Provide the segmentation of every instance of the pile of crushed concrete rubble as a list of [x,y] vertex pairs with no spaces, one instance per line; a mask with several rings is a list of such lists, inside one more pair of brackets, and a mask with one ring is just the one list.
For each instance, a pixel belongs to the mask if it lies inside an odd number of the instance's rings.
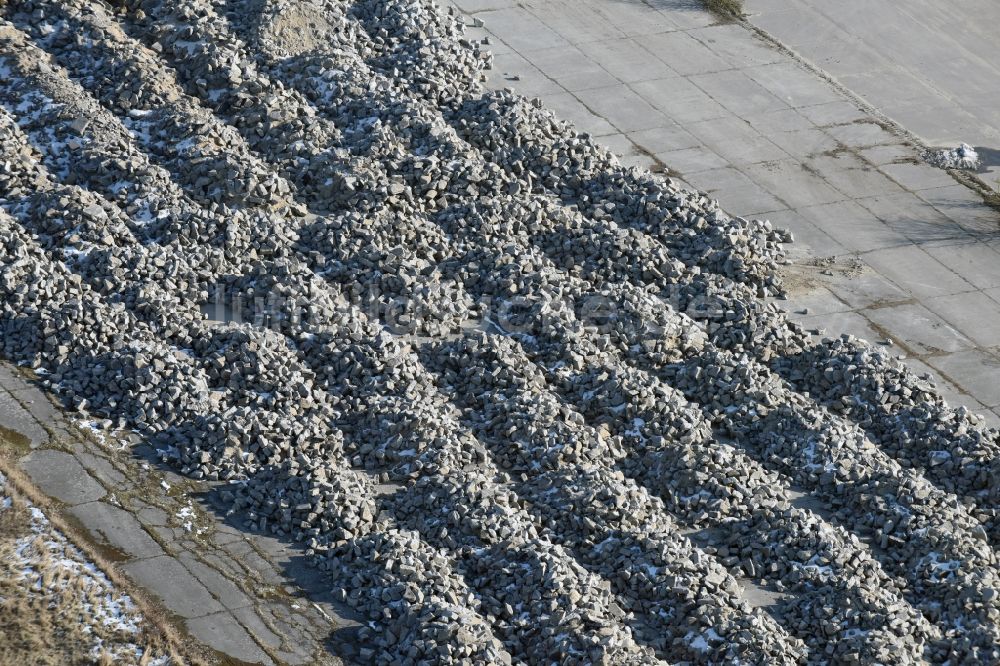
[[197,479],[225,481],[234,511],[248,526],[300,543],[325,572],[339,600],[366,618],[356,658],[377,663],[991,663],[1000,660],[1000,443],[973,413],[946,406],[930,382],[857,339],[813,340],[764,297],[779,294],[784,233],[763,222],[730,217],[704,196],[650,174],[619,166],[614,157],[535,102],[483,87],[490,54],[429,0],[128,0],[113,7],[91,0],[9,0],[0,13],[0,352],[31,369],[70,407],[150,441],[181,471]]

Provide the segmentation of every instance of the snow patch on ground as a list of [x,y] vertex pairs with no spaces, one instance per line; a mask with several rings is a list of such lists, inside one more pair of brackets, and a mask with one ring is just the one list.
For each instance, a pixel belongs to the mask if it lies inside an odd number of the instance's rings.
[[963,143],[958,147],[953,149],[933,150],[926,153],[925,158],[929,163],[940,168],[948,169],[977,170],[981,167],[981,161],[978,154],[972,146]]
[[[111,580],[59,531],[55,529],[40,508],[24,503],[30,514],[27,525],[28,533],[17,538],[7,552],[6,568],[23,581],[24,589],[61,599],[68,593],[78,600],[82,618],[86,618],[88,625],[84,632],[93,636],[91,654],[95,660],[106,654],[123,663],[135,663],[142,659],[145,647],[127,640],[107,644],[101,634],[107,636],[109,631],[139,637],[144,619],[130,596],[116,590]],[[10,510],[24,501],[7,494],[5,476],[0,473],[0,512]],[[147,663],[165,665],[171,663],[169,656],[159,656]]]
[[179,522],[184,530],[189,533],[200,535],[204,533],[206,529],[197,525],[197,514],[190,499],[189,499],[186,506],[176,513],[175,517]]

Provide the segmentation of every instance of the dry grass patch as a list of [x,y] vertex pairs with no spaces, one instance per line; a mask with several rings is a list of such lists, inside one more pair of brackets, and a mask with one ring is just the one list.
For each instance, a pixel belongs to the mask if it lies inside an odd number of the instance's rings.
[[0,664],[35,664],[42,666],[89,664],[121,664],[162,665],[183,663],[159,629],[147,620],[132,599],[117,588],[110,579],[45,518],[44,514],[17,494],[0,473]]
[[743,0],[703,0],[705,7],[711,12],[721,19],[729,21],[741,19],[743,15]]

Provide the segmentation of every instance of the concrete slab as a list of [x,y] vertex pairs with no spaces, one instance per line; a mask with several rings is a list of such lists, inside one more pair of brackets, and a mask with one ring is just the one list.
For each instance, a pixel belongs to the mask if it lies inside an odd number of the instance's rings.
[[946,187],[917,191],[917,196],[969,232],[993,236],[1000,232],[1000,212],[983,204],[982,197],[977,193],[961,185],[954,185]]
[[13,391],[24,386],[25,381],[19,372],[11,365],[4,363],[0,365],[0,385],[9,391]]
[[767,90],[793,108],[809,107],[842,101],[842,97],[832,86],[818,78],[799,64],[783,58],[782,61],[750,68],[746,70],[747,75]]
[[739,70],[728,70],[720,72],[691,76],[688,79],[714,99],[734,113],[742,117],[752,114],[761,114],[788,109],[789,105],[771,93]]
[[600,137],[600,145],[608,150],[617,157],[621,157],[636,154],[637,148],[627,135],[617,132],[616,133]]
[[[884,95],[910,100],[915,103],[917,99],[930,96],[931,91],[924,83],[904,70],[890,63],[888,66],[875,68],[856,74],[839,75],[837,80],[852,90],[866,89],[874,85],[880,85],[885,88]],[[923,116],[928,113],[935,114],[944,114],[955,117],[948,107],[935,105],[935,108],[914,108],[896,105],[890,117],[904,126],[912,128],[921,135],[925,135],[926,121]]]
[[781,210],[767,213],[764,217],[770,221],[775,226],[789,231],[793,233],[794,242],[786,246],[786,251],[793,255],[809,258],[816,257],[827,257],[845,254],[849,251],[823,231],[807,220],[796,210]]
[[[826,39],[827,33],[837,28],[818,15],[814,17],[810,16],[805,19],[809,24],[787,22],[787,13],[784,8],[768,7],[769,12],[766,17],[769,21],[774,22],[782,21],[783,33],[783,43],[794,48],[800,41],[807,41],[811,39]],[[762,2],[769,2],[769,0],[758,0]],[[832,57],[840,56],[839,52]],[[804,21],[800,16],[798,21]]]
[[779,110],[755,114],[740,114],[741,118],[757,131],[769,138],[775,135],[804,130],[818,130],[809,120],[792,108],[783,108]]
[[632,83],[669,78],[680,76],[669,65],[658,58],[632,38],[620,38],[586,44],[586,52],[590,58],[599,63],[603,69],[624,83]]
[[954,179],[945,171],[926,164],[902,163],[888,164],[880,167],[880,171],[908,190],[915,191],[950,186],[955,184]]
[[312,662],[312,657],[308,654],[300,651],[298,652],[290,652],[279,650],[274,651],[275,658],[288,665],[289,666],[306,666]]
[[465,12],[471,14],[491,10],[502,9],[517,6],[515,0],[450,0],[450,2],[461,9]]
[[649,170],[657,161],[643,152],[627,135],[617,132],[600,138],[600,143],[614,155],[623,166],[635,166]]
[[790,131],[768,133],[760,127],[754,124],[751,119],[751,126],[765,134],[765,136],[787,153],[793,157],[802,158],[828,152],[836,149],[837,145],[836,141],[826,133],[817,128],[802,129]]
[[912,299],[911,295],[875,271],[868,269],[857,275],[837,275],[826,277],[823,282],[837,297],[843,300],[854,309],[858,309],[904,303]]
[[882,222],[855,201],[840,201],[822,205],[805,207],[798,209],[799,214],[822,230],[851,252],[861,252],[909,245],[911,241]]
[[268,561],[261,557],[245,537],[238,540],[222,544],[223,548],[233,561],[239,564],[250,575],[265,585],[278,586],[284,583],[284,579]]
[[130,563],[122,566],[122,570],[138,584],[144,586],[159,597],[167,609],[184,618],[195,618],[225,610],[223,606],[211,596],[207,589],[174,557],[160,556]]
[[685,176],[692,176],[697,173],[726,167],[730,164],[723,158],[707,148],[700,147],[657,153],[656,157],[669,168]]
[[300,551],[291,546],[286,542],[271,535],[258,533],[250,535],[250,539],[256,549],[267,557],[268,561],[280,567],[291,562],[292,558],[300,554]]
[[858,152],[862,158],[874,165],[879,166],[894,163],[900,160],[905,160],[912,159],[913,155],[913,147],[901,144],[893,144],[891,145],[882,145],[864,149]]
[[981,195],[965,186],[952,182],[952,184],[944,187],[928,189],[917,193],[921,199],[936,207],[947,206],[962,206],[971,208],[981,206],[983,202]]
[[771,141],[751,128],[743,119],[733,116],[707,121],[690,123],[684,126],[691,134],[701,140],[703,144],[736,166],[786,159],[791,157]]
[[166,526],[168,519],[168,514],[160,508],[152,506],[144,506],[134,514],[143,525],[152,526]]
[[829,134],[844,146],[856,148],[861,148],[879,145],[896,143],[898,139],[874,122],[859,121],[850,124],[833,126],[826,129]]
[[535,17],[531,12],[521,7],[509,7],[491,11],[484,11],[477,14],[477,18],[481,19],[489,30],[498,35],[508,44],[518,52],[535,49],[542,45],[552,47],[566,45],[570,43]]
[[494,59],[494,74],[490,79],[490,87],[497,89],[510,87],[520,94],[529,97],[533,97],[550,93],[559,93],[566,92],[563,88],[532,65],[519,54],[513,52],[496,55]]
[[659,110],[672,121],[683,126],[690,123],[732,116],[728,110],[687,79],[678,77],[632,83],[630,87],[644,99]]
[[918,197],[908,193],[901,193],[862,198],[855,200],[895,231],[905,236],[915,243],[922,245],[939,243],[945,244],[968,240],[969,232]]
[[61,414],[50,398],[36,386],[21,379],[16,385],[15,396],[38,423],[43,426],[50,426],[62,419]]
[[822,337],[829,337],[833,338],[845,333],[850,334],[867,341],[875,343],[884,338],[861,313],[851,312],[835,312],[801,317],[798,322],[809,331],[820,331],[816,334]]
[[253,608],[249,607],[234,609],[232,614],[254,637],[258,641],[274,649],[280,648],[283,642],[281,638],[267,627]]
[[595,114],[584,105],[573,93],[564,92],[551,94],[546,96],[546,105],[556,113],[558,117],[572,123],[581,132],[586,132],[594,136],[604,136],[618,132],[605,118]]
[[916,246],[909,246],[872,251],[864,255],[864,262],[898,285],[903,287],[919,298],[929,298],[975,290],[975,287],[956,273],[935,260],[928,254]]
[[745,29],[740,25],[723,23],[687,31],[688,34],[707,46],[733,68],[744,68],[770,64],[785,61],[787,57],[768,43],[755,35],[748,39]]
[[[6,434],[11,439],[20,437],[26,438],[26,443],[34,449],[45,444],[49,441],[49,435],[37,422],[31,414],[17,401],[13,395],[6,390],[0,388],[0,428],[10,432],[4,433],[0,430],[0,438]],[[11,386],[10,382],[7,384],[0,384],[0,387]],[[18,381],[11,378],[11,382]]]
[[636,41],[648,51],[668,64],[674,71],[683,76],[722,71],[733,68],[733,66],[692,35],[681,31],[640,36]]
[[69,510],[69,514],[77,518],[98,542],[103,542],[134,558],[146,558],[164,554],[163,550],[155,540],[144,531],[140,523],[133,514],[106,503],[97,501],[79,505]]
[[620,132],[634,132],[672,124],[668,118],[635,92],[622,86],[616,85],[579,91],[576,96],[591,110],[604,118]]
[[209,566],[230,579],[238,580],[243,573],[240,567],[231,559],[225,556],[216,549],[211,552],[204,552],[200,553],[201,556]]
[[1000,359],[993,355],[979,350],[972,350],[931,359],[927,361],[936,368],[946,377],[988,407],[997,407],[1000,403],[1000,382],[996,381],[1000,368]]
[[94,475],[101,483],[112,490],[122,488],[127,485],[127,478],[119,471],[106,459],[92,454],[84,450],[82,445],[78,445],[74,455],[88,471]]
[[214,597],[228,609],[232,610],[249,606],[252,601],[237,586],[218,571],[204,564],[189,554],[182,554],[178,557],[184,567],[194,575],[209,591]]
[[835,152],[810,156],[804,160],[804,164],[824,179],[846,197],[859,198],[902,193],[903,189],[884,175],[875,170],[857,156],[847,151],[835,151]]
[[212,647],[247,663],[269,665],[274,663],[261,648],[257,645],[246,631],[229,612],[221,612],[201,617],[188,619],[185,623],[188,630],[192,635]]
[[975,344],[946,321],[919,303],[912,303],[865,311],[866,315],[878,326],[885,331],[894,342],[900,343],[919,356],[968,350],[974,348]]
[[[542,3],[514,3],[529,10],[535,20],[547,26],[568,42],[574,44],[584,44],[605,39],[626,37],[634,34],[627,29],[627,23],[621,25],[605,20],[593,11],[598,5],[588,0],[583,0],[580,5],[575,6],[563,0],[548,0]],[[671,24],[663,24],[661,29],[674,29]],[[580,7],[592,11],[579,11]],[[543,46],[546,42],[539,42]]]
[[99,500],[105,496],[106,490],[89,475],[79,461],[68,453],[52,450],[37,450],[20,460],[19,465],[37,487],[46,494],[71,506]]
[[979,289],[987,289],[1000,287],[1000,251],[986,243],[963,239],[955,244],[928,244],[923,248],[926,252]]
[[856,103],[845,99],[810,106],[796,107],[799,112],[818,127],[829,127],[853,123],[868,118],[867,114],[858,107]]
[[985,425],[996,429],[1000,429],[1000,414],[997,409],[989,410],[984,409],[982,410],[974,410],[974,413],[982,419]]
[[657,159],[641,153],[620,157],[620,163],[625,167],[634,167],[644,171],[654,170],[657,166]]
[[814,172],[806,168],[797,160],[789,158],[780,160],[757,163],[745,166],[741,170],[753,181],[778,197],[792,208],[797,208],[840,201],[845,197]]
[[1000,346],[1000,304],[981,291],[976,291],[929,299],[924,302],[929,308],[982,348],[987,348]]
[[554,80],[568,91],[573,92],[585,89],[598,88],[616,85],[620,82],[600,66],[591,60],[575,46],[567,45],[557,47],[526,51],[522,52],[522,56],[545,75]]
[[[547,0],[544,6],[548,9],[547,20],[551,25],[570,26],[569,30],[560,28],[571,35],[569,39],[575,43],[606,39],[619,36],[638,37],[658,34],[695,27],[702,27],[703,23],[688,25],[684,16],[679,16],[677,12],[658,11],[644,3],[621,3],[616,5],[609,12],[607,4],[586,0]],[[580,14],[589,15],[585,18],[580,18]],[[580,23],[585,24],[583,28],[578,27]]]
[[785,204],[763,188],[752,181],[740,171],[731,167],[684,175],[694,186],[718,198],[724,209],[735,215],[745,216],[761,214],[788,208]]
[[789,314],[790,318],[798,320],[804,317],[811,316],[844,312],[851,310],[849,305],[824,286],[818,286],[810,290],[792,294],[795,305]]
[[[261,618],[266,618],[276,630],[294,643],[301,636],[301,628],[294,623],[288,607],[284,605],[274,604],[263,604],[257,609]],[[329,629],[329,623],[323,618],[319,617],[308,608],[304,609],[299,608],[300,612],[296,615],[304,618],[308,617],[312,619],[314,624]]]
[[648,152],[654,154],[666,153],[672,151],[694,148],[700,145],[699,140],[678,125],[670,125],[631,133],[627,136],[632,142],[640,146]]
[[692,30],[718,24],[718,18],[709,12],[705,11],[699,0],[651,0],[645,4],[657,9],[659,13],[668,15],[670,19],[680,30]]

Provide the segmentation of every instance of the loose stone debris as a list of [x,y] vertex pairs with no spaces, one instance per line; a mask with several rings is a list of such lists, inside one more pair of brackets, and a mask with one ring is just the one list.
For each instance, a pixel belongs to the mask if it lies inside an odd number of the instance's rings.
[[975,171],[979,169],[981,165],[981,161],[978,154],[972,146],[962,143],[958,148],[933,151],[928,151],[924,158],[931,164],[940,168],[947,169],[955,169]]
[[[7,2],[0,25],[0,282],[3,355],[35,370],[51,390],[89,419],[138,432],[190,477],[230,482],[227,498],[248,527],[299,542],[327,574],[336,597],[367,618],[355,657],[363,663],[996,663],[1000,658],[998,434],[967,410],[948,407],[928,379],[914,376],[887,352],[850,337],[815,340],[763,297],[782,294],[779,266],[790,235],[764,222],[728,216],[708,197],[628,167],[533,101],[481,85],[492,56],[462,32],[462,23],[427,0],[175,0],[127,0],[114,8],[91,0]],[[747,584],[780,593],[765,609],[747,603]]]

